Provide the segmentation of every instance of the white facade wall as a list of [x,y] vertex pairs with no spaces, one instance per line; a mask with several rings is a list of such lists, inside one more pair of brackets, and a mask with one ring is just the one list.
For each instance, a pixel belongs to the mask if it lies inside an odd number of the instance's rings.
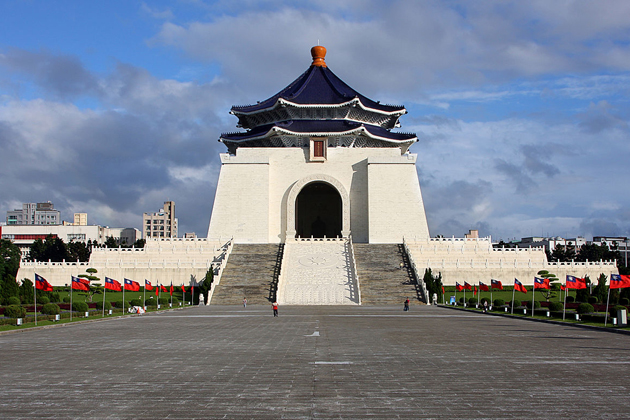
[[426,268],[431,268],[434,275],[441,273],[444,285],[454,285],[458,281],[461,285],[465,281],[471,284],[476,284],[480,281],[489,286],[492,278],[502,281],[504,285],[512,285],[515,277],[525,285],[533,285],[534,278],[540,270],[547,270],[555,275],[564,283],[567,274],[582,277],[587,275],[593,280],[597,279],[602,272],[609,277],[611,273],[618,273],[615,261],[552,263],[548,262],[543,248],[515,248],[493,249],[490,238],[469,239],[463,238],[432,238],[424,241],[406,241],[412,259],[422,277]]
[[[334,186],[345,201],[343,212],[349,226],[343,226],[342,233],[351,233],[354,242],[401,243],[403,236],[411,233],[422,238],[429,236],[427,224],[415,167],[415,155],[401,155],[398,148],[338,148],[328,148],[326,161],[309,162],[309,150],[305,148],[239,148],[236,155],[221,154],[222,166],[207,238],[216,240],[234,237],[235,243],[274,243],[285,242],[288,233],[290,237],[295,226],[294,199],[305,182],[324,181]],[[372,190],[377,194],[384,194],[384,199],[371,199]],[[395,193],[391,193],[392,185],[396,185]],[[376,232],[370,232],[373,225]]]

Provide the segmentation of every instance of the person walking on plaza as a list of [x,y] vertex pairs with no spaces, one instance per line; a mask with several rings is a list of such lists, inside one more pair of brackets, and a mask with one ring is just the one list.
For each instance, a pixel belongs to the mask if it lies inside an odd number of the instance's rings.
[[247,305],[247,301],[246,296],[243,300],[243,305],[245,309]]
[[278,317],[278,305],[277,301],[274,301],[272,305],[274,317]]
[[404,303],[404,311],[409,311],[409,302],[410,304],[409,298],[407,298]]

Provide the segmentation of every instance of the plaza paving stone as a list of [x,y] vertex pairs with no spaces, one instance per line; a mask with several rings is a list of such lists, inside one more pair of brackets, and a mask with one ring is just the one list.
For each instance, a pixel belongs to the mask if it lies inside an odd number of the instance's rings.
[[577,419],[630,418],[629,377],[630,370],[630,336],[449,310],[444,308],[413,306],[409,313],[398,307],[280,307],[280,317],[273,318],[270,306],[210,306],[0,335],[0,418],[136,418],[200,419],[207,418],[332,419],[461,418],[496,419],[531,418],[573,418]]

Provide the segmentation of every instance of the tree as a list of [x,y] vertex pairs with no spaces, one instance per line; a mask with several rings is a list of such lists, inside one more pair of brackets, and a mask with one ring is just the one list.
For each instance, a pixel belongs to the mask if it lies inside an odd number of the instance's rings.
[[585,276],[584,278],[587,288],[583,289],[578,289],[576,292],[576,302],[588,302],[588,298],[590,295],[589,291],[590,289],[591,281],[589,277]]
[[69,260],[84,262],[88,262],[91,252],[91,248],[84,242],[76,242],[72,241],[67,244],[67,248],[68,256]]
[[145,239],[139,239],[135,241],[133,245],[134,248],[144,248],[146,243]]
[[0,301],[5,302],[8,298],[13,296],[18,297],[19,293],[19,287],[16,281],[16,276],[20,266],[21,256],[21,252],[19,248],[9,240],[0,239]]
[[19,287],[19,293],[21,302],[27,304],[34,304],[34,287],[33,282],[29,279],[26,278],[22,280],[22,283]]
[[550,285],[550,289],[546,289],[538,290],[542,293],[548,303],[553,294],[553,292],[558,291],[560,287],[559,283],[552,283],[554,282],[558,282],[560,281],[555,274],[551,273],[546,270],[542,270],[537,273],[540,277],[549,280]]
[[30,254],[29,256],[31,261],[46,261],[59,262],[70,259],[66,245],[60,238],[52,235],[48,235],[43,242],[39,239],[35,240],[31,247]]
[[110,236],[106,239],[104,246],[107,248],[118,248],[119,246],[114,237]]
[[606,275],[602,273],[599,277],[597,286],[593,290],[592,296],[594,296],[597,298],[598,302],[602,303],[606,301],[608,291],[608,287],[606,283],[607,279]]
[[204,300],[207,304],[208,302],[208,294],[211,289],[212,284],[214,280],[214,267],[211,266],[208,270],[205,276],[203,281],[200,284],[198,288],[199,289],[199,293],[203,295],[204,296]]
[[14,276],[12,275],[5,275],[2,280],[0,291],[0,296],[2,303],[6,303],[10,297],[19,297],[19,286]]
[[77,277],[86,279],[90,281],[90,286],[89,290],[85,293],[88,298],[89,302],[92,302],[94,294],[103,294],[103,286],[99,283],[91,283],[96,281],[100,281],[100,278],[94,275],[97,273],[97,270],[93,268],[88,268],[86,271],[87,274],[82,274]]
[[437,296],[438,302],[441,301],[442,295],[442,280],[440,272],[437,277],[433,275],[430,268],[427,268],[423,277],[423,280],[426,286],[427,290],[428,296],[427,295],[428,304],[430,303],[433,295],[436,294]]

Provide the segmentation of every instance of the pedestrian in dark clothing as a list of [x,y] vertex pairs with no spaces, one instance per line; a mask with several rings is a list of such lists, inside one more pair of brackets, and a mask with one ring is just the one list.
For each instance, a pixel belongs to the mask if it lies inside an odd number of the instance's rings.
[[407,298],[404,303],[404,311],[409,311],[409,302],[410,304],[409,298]]

